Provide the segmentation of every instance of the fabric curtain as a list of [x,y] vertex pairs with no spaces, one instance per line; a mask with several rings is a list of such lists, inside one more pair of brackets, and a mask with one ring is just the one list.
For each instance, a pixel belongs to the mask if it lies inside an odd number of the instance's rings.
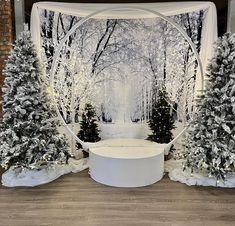
[[[140,6],[149,9],[155,10],[160,13],[164,15],[169,16],[192,12],[205,9],[206,13],[203,25],[200,56],[203,66],[204,71],[205,71],[209,60],[212,56],[213,52],[213,44],[217,38],[217,16],[215,4],[211,2],[176,2],[158,3],[114,4],[98,4],[70,3],[42,2],[34,4],[32,9],[31,16],[31,31],[33,40],[39,52],[41,49],[40,24],[39,9],[45,9],[66,14],[75,16],[84,17],[96,11],[107,8],[112,7],[118,6],[136,7]],[[96,16],[94,18],[125,19],[148,18],[156,17],[150,13],[137,10],[129,10],[131,9],[122,10],[117,10],[107,11]]]
[[[72,120],[76,121],[76,113],[83,101],[79,98],[83,95],[70,90],[75,89],[82,91],[91,81],[95,84],[102,84],[101,91],[95,95],[96,105],[100,106],[100,120],[107,122],[128,120],[146,122],[151,111],[151,104],[158,89],[159,84],[164,78],[171,101],[182,108],[177,113],[183,122],[191,116],[194,97],[201,88],[201,77],[191,50],[183,37],[179,37],[177,31],[169,28],[168,24],[162,21],[159,25],[155,14],[133,8],[138,7],[153,10],[169,17],[181,26],[188,34],[198,49],[204,72],[213,53],[213,44],[217,38],[217,18],[215,5],[210,2],[188,2],[166,3],[120,4],[95,4],[40,2],[33,5],[31,20],[31,28],[32,36],[39,54],[47,65],[47,76],[50,72],[50,66],[57,47],[68,30],[82,18],[100,10],[113,8],[92,17],[94,21],[84,25],[89,32],[94,31],[94,38],[89,38],[87,57],[80,59],[83,63],[78,67],[84,66],[84,78],[79,79],[79,89],[69,81],[70,76],[64,76],[77,74],[67,68],[72,62],[65,57],[61,60],[68,66],[60,70],[63,82],[56,90],[60,93],[61,98],[59,101],[61,110],[68,123]],[[115,67],[107,67],[107,62],[114,59],[108,52],[99,58],[100,62],[95,64],[96,72],[92,69],[93,65],[89,64],[101,49],[106,46],[103,42],[111,34],[112,45],[116,47],[115,40],[121,41],[121,50],[125,45],[125,40],[131,44],[131,40],[136,43],[135,48],[142,60],[132,59],[132,66],[123,60],[118,66],[124,73],[117,72],[116,76],[120,76],[126,73],[126,79],[129,83],[124,86],[123,81],[115,82],[108,76],[115,73]],[[113,31],[117,19],[125,20],[128,24],[132,24],[128,29],[130,37],[126,37],[127,33],[119,31]],[[82,29],[71,37],[69,48],[80,48],[76,43],[76,38],[83,32]],[[106,98],[97,96],[103,93],[109,94],[109,87],[113,87],[112,92],[113,98],[117,100],[109,103]],[[154,30],[148,30],[150,20],[154,21]],[[133,30],[138,30],[139,36],[131,33],[131,26],[135,26]],[[136,74],[135,83],[131,82],[130,76]],[[108,30],[102,42],[102,32],[105,32],[105,26]],[[129,89],[137,94],[130,98]],[[147,73],[151,80],[143,80]],[[79,100],[78,103],[73,103],[71,108],[71,100]],[[97,25],[101,29],[101,33],[97,34]],[[130,49],[129,58],[134,49]],[[87,83],[82,87],[81,81]],[[91,93],[95,93],[91,85]],[[142,100],[134,100],[140,96]],[[100,39],[102,45],[97,45]],[[157,78],[158,84],[153,84]],[[120,57],[120,55],[113,55],[113,57]],[[142,115],[143,109],[147,110]],[[174,33],[169,34],[170,30]],[[119,114],[114,113],[118,110]],[[99,69],[100,65],[104,67]],[[129,104],[132,99],[133,103]]]

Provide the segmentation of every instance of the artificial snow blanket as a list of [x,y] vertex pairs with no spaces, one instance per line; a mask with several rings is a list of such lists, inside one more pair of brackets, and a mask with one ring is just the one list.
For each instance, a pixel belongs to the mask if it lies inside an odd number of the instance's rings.
[[184,183],[190,186],[192,185],[205,186],[223,187],[234,188],[235,186],[235,173],[232,175],[227,177],[225,181],[218,181],[217,182],[215,178],[209,178],[208,176],[196,173],[192,173],[188,171],[187,170],[183,171],[183,160],[174,160],[172,159],[165,162],[165,170],[168,174],[170,179],[174,181],[178,181],[182,183]]
[[48,183],[58,178],[63,175],[73,172],[74,173],[76,173],[88,168],[88,158],[84,159],[77,160],[70,158],[67,165],[56,165],[48,169],[36,170],[23,169],[25,170],[18,169],[11,169],[11,168],[4,173],[3,172],[2,179],[2,185],[8,187],[26,186],[31,187],[37,186],[39,185]]

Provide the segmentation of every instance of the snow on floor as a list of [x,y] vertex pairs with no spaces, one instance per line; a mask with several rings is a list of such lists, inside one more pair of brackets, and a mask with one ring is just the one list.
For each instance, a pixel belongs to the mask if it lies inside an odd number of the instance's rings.
[[101,139],[121,138],[129,138],[146,139],[148,134],[150,134],[150,131],[148,125],[145,123],[113,123],[115,124],[109,123],[105,124],[103,123],[99,123],[100,135]]
[[[99,128],[100,132],[100,136],[102,140],[116,138],[131,138],[142,139],[146,139],[149,134],[151,134],[151,131],[147,123],[129,123],[125,122],[127,123],[98,123]],[[172,131],[175,137],[176,136],[185,128],[181,122],[176,122],[175,124],[176,128]],[[80,127],[79,123],[74,123],[73,125],[69,124],[68,127],[76,134],[77,134],[80,128]],[[68,132],[65,126],[60,126],[58,129],[60,133],[64,134],[68,136],[68,138],[71,138],[71,136]]]
[[229,177],[228,176],[225,182],[221,181],[217,182],[215,178],[210,178],[205,175],[200,174],[196,173],[191,173],[188,171],[183,171],[183,160],[173,160],[173,159],[165,162],[165,172],[168,172],[168,175],[171,180],[180,182],[186,184],[190,186],[192,185],[205,186],[224,187],[233,188],[235,187],[235,173]]
[[38,171],[34,170],[25,169],[20,171],[21,170],[17,169],[12,170],[11,168],[2,174],[2,185],[8,187],[12,187],[23,186],[32,187],[48,183],[58,178],[63,175],[73,172],[74,173],[76,173],[88,168],[88,159],[83,159],[77,160],[70,158],[67,165],[55,165],[55,166],[48,169],[43,169]]

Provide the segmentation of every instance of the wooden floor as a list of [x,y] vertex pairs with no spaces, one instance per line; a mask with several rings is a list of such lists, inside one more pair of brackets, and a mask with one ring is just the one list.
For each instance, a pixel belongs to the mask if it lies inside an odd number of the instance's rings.
[[67,175],[52,183],[34,188],[8,188],[0,187],[0,226],[6,226],[10,225],[19,226],[33,226],[42,225],[46,226],[50,225],[57,226],[88,226],[92,225],[97,226],[182,226],[188,225],[193,226],[220,226],[235,225],[235,189],[208,188],[202,187],[189,187],[185,185],[171,181],[166,177],[161,181],[152,186],[132,189],[122,188],[115,188],[104,186],[93,181],[88,175],[87,171],[79,173]]

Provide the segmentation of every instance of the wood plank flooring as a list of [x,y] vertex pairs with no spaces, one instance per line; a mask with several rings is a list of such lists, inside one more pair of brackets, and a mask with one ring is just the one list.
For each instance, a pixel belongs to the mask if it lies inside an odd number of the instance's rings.
[[87,171],[80,172],[82,173],[66,175],[49,184],[33,188],[10,188],[0,187],[0,225],[3,226],[91,226],[191,226],[235,226],[235,189],[230,189],[198,187],[189,187],[183,184],[171,181],[166,177],[161,181],[151,186],[140,188],[116,188],[104,186],[93,181],[88,175]]

